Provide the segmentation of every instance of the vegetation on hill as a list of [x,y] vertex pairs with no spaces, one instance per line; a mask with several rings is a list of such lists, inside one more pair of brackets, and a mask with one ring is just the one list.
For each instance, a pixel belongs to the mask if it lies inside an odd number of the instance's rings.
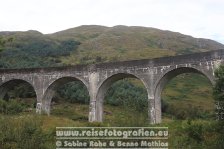
[[[92,26],[82,26],[51,34],[45,35],[39,32],[30,30],[26,32],[0,32],[0,37],[2,38],[1,45],[5,47],[0,51],[0,68],[14,68],[35,67],[58,66],[77,64],[96,63],[111,61],[115,61],[135,59],[150,58],[196,52],[212,50],[224,48],[224,45],[208,39],[198,39],[178,33],[168,31],[164,31],[152,28],[140,27],[114,26],[116,27]],[[192,105],[199,105],[204,108],[198,107],[196,109],[202,109],[206,111],[213,108],[210,107],[212,99],[208,85],[205,78],[198,76],[185,76],[189,79],[181,79],[184,77],[179,76],[169,85],[168,85],[163,93],[163,100],[164,104],[169,103],[171,107],[177,105],[187,104],[189,106],[178,106],[184,109],[180,114],[184,119],[183,112]],[[134,88],[129,79],[125,81],[121,81],[114,84],[108,92],[107,99],[107,103],[114,105],[121,105],[126,102],[135,104],[135,102],[125,101],[134,98],[139,99],[137,105],[140,107],[146,107],[144,103],[147,99],[145,94],[145,90],[143,85]],[[80,83],[72,82],[59,88],[54,98],[55,101],[60,101],[61,99],[76,103],[88,103],[88,94],[85,88]],[[20,86],[14,87],[14,94],[11,90],[8,94],[10,98],[19,97],[34,97],[35,95],[30,86],[26,85],[22,85]],[[199,88],[195,88],[193,84],[185,81],[192,78],[192,82],[197,82],[194,84],[199,84]],[[203,101],[203,94],[208,94],[206,99],[210,99]],[[21,92],[24,95],[16,95]],[[8,40],[9,38],[11,42],[4,42]]]
[[98,63],[112,61],[120,61],[136,59],[154,58],[156,57],[167,56],[214,50],[224,48],[224,45],[212,40],[206,39],[193,38],[193,37],[169,31],[165,31],[153,28],[141,27],[116,26],[112,27],[94,26],[89,26],[82,26],[51,34],[45,35],[37,31],[15,32],[0,32],[0,38],[7,38],[14,39],[10,42],[5,44],[5,50],[0,53],[0,68],[9,68],[32,67],[57,66],[80,64]]
[[[0,68],[9,68],[40,67],[59,66],[79,64],[88,64],[115,61],[150,58],[199,52],[220,49],[224,48],[224,45],[208,39],[198,39],[178,33],[168,31],[164,31],[152,28],[119,26],[112,27],[96,26],[82,26],[51,34],[45,35],[37,31],[17,32],[0,32]],[[44,115],[40,116],[35,116],[35,94],[32,87],[27,84],[16,86],[8,92],[6,100],[0,100],[0,148],[21,148],[25,149],[34,148],[55,148],[55,126],[152,126],[148,124],[147,106],[148,104],[146,91],[143,84],[139,80],[133,79],[126,79],[115,82],[108,91],[104,100],[104,123],[88,123],[89,97],[86,89],[81,82],[71,82],[60,87],[53,98],[54,104],[51,108],[51,112],[52,116],[48,117]],[[163,123],[155,126],[169,126],[169,146],[173,148],[219,148],[222,141],[223,126],[217,124],[214,120],[214,106],[212,94],[212,87],[209,81],[205,77],[195,74],[182,74],[170,81],[165,88],[162,95],[162,99]]]
[[206,39],[198,39],[178,33],[168,31],[164,31],[152,28],[138,27],[117,26],[113,27],[89,26],[81,26],[79,27],[60,32],[50,35],[50,36],[54,38],[60,35],[64,38],[72,37],[71,35],[82,43],[76,52],[72,52],[70,57],[62,59],[63,62],[67,64],[86,63],[95,63],[107,61],[119,61],[137,59],[150,58],[154,58],[164,56],[168,56],[181,54],[185,54],[195,52],[199,52],[217,49],[223,48],[222,44]]
[[[0,68],[13,68],[36,67],[58,66],[80,64],[97,63],[111,61],[117,61],[135,59],[151,58],[172,55],[212,50],[224,48],[224,45],[208,39],[198,39],[178,33],[168,31],[164,31],[152,28],[140,27],[114,26],[116,27],[92,26],[82,26],[51,34],[45,35],[39,32],[30,30],[26,32],[0,32],[0,37],[5,39],[12,39],[11,42],[4,42],[4,49],[0,53]],[[185,81],[187,79],[180,79],[183,77],[178,77],[173,85],[168,85],[167,90],[164,91],[164,101],[173,102],[169,99],[182,99],[180,98],[196,99],[192,102],[202,103],[203,107],[209,104],[200,100],[203,96],[194,96],[200,91],[201,94],[208,93],[208,84],[203,84],[205,79],[193,76],[194,81],[201,80],[196,83],[202,85],[199,87],[202,91],[195,89],[193,85]],[[73,83],[71,82],[58,90],[54,98],[55,100],[60,99],[66,99],[72,101],[77,100],[82,103],[88,102],[88,95],[85,89],[80,83]],[[126,99],[133,98],[142,98],[139,100],[146,100],[145,95],[141,92],[133,96],[132,86],[121,81],[115,84],[109,92],[108,96],[106,98],[113,104],[122,104],[123,101],[118,99],[118,95]],[[24,85],[13,88],[16,90],[14,94],[22,92],[24,95],[31,94],[34,96],[31,86]],[[177,88],[181,88],[185,87],[188,92],[191,90],[191,95],[186,93],[184,94]],[[123,88],[121,91],[110,91],[114,89]],[[185,82],[189,85],[184,86],[182,82]],[[10,97],[16,97],[11,92]],[[211,100],[211,95],[206,97]],[[175,104],[179,104],[179,102],[175,100]],[[144,90],[143,86],[139,87]],[[127,96],[132,95],[131,98]],[[184,102],[181,100],[180,104]]]
[[216,101],[216,108],[215,110],[216,118],[218,121],[216,127],[217,132],[219,132],[219,134],[217,136],[217,143],[219,144],[219,148],[224,148],[224,98],[223,94],[224,82],[224,67],[222,64],[215,72],[216,82],[215,86],[213,88],[213,94],[214,98]]
[[72,40],[63,40],[59,41],[57,40],[53,40],[38,32],[34,31],[28,31],[26,32],[14,32],[6,34],[6,33],[2,35],[3,37],[12,39],[12,41],[10,42],[5,43],[5,50],[0,53],[0,67],[3,68],[20,68],[41,67],[61,66],[63,65],[60,60],[59,57],[64,56],[69,56],[71,51],[75,50],[80,44],[80,42]]
[[[135,59],[150,58],[196,52],[212,50],[224,48],[224,45],[208,39],[198,39],[178,33],[168,31],[164,31],[152,28],[119,26],[112,27],[96,26],[82,26],[51,34],[45,35],[37,31],[17,32],[0,32],[0,37],[5,39],[0,43],[5,44],[0,53],[0,68],[14,68],[35,67],[58,66],[77,64],[100,63],[100,62],[115,61]],[[163,108],[169,113],[183,119],[189,116],[184,112],[190,108],[194,110],[204,111],[209,115],[208,111],[212,109],[212,103],[211,90],[206,79],[197,75],[185,75],[176,77],[165,89],[162,96],[165,107],[169,104],[171,108]],[[128,79],[115,83],[108,92],[106,98],[108,103],[112,105],[123,105],[127,103],[131,103],[140,109],[145,109],[143,107],[147,107],[147,97],[145,89],[143,85],[137,87],[132,84],[139,84],[138,81]],[[80,82],[72,82],[59,88],[54,98],[55,102],[64,101],[68,101],[74,103],[88,103],[89,98],[86,90]],[[34,98],[35,94],[29,85],[14,86],[14,91],[8,93],[9,98],[20,97],[25,97]],[[179,113],[169,111],[178,107],[183,110]],[[205,101],[203,98],[204,93],[207,95]],[[5,42],[8,38],[11,42]],[[139,100],[129,101],[132,99],[137,99]],[[195,87],[197,83],[199,87]]]

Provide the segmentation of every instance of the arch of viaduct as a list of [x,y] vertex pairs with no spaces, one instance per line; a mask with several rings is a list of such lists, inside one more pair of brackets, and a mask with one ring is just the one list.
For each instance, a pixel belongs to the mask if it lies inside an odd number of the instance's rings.
[[124,78],[136,78],[142,81],[147,91],[148,97],[148,115],[149,119],[152,124],[161,122],[161,93],[167,82],[176,76],[183,73],[198,73],[207,77],[213,85],[215,80],[214,75],[214,71],[219,65],[223,63],[224,55],[224,50],[218,50],[214,51],[177,56],[152,59],[137,60],[118,62],[89,65],[80,65],[65,67],[38,68],[16,69],[0,69],[0,98],[4,97],[9,89],[15,85],[23,82],[27,82],[33,87],[37,97],[36,113],[45,113],[50,114],[50,110],[51,100],[57,87],[69,82],[76,80],[81,81],[86,86],[90,96],[89,113],[89,120],[90,122],[103,120],[103,100],[106,92],[113,83]]

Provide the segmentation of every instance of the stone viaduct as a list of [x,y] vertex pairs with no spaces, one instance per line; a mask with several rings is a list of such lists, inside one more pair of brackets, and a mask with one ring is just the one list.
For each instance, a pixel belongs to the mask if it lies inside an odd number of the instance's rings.
[[0,98],[4,98],[4,97],[9,89],[16,84],[27,82],[31,85],[36,93],[37,99],[36,113],[45,113],[50,114],[51,100],[57,87],[72,81],[80,80],[85,85],[89,93],[90,98],[89,111],[89,120],[90,122],[103,120],[103,102],[105,94],[111,85],[118,80],[125,78],[138,78],[144,85],[148,94],[148,113],[149,119],[152,124],[161,122],[161,94],[163,89],[167,82],[176,76],[183,73],[198,73],[207,77],[213,85],[215,80],[214,75],[214,71],[219,65],[223,63],[224,55],[224,50],[218,50],[214,51],[169,57],[165,57],[153,59],[136,60],[119,62],[107,63],[88,65],[80,65],[65,67],[38,68],[16,69],[0,69]]

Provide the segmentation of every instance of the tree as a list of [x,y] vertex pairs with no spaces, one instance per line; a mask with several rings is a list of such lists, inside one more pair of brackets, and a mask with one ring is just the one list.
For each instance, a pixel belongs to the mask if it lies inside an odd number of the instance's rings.
[[1,37],[0,39],[0,53],[2,51],[5,43],[2,39]]
[[13,38],[9,38],[6,40],[0,37],[0,52],[4,50],[5,44],[8,42],[12,42],[13,40]]
[[224,66],[222,65],[215,71],[216,83],[213,89],[213,94],[214,98],[216,101],[216,114],[218,122],[217,124],[216,131],[220,133],[220,134],[217,141],[217,147],[220,148],[224,148],[224,121],[223,117],[224,109]]
[[222,65],[215,71],[216,83],[213,89],[213,95],[215,100],[218,101],[224,101],[224,65]]

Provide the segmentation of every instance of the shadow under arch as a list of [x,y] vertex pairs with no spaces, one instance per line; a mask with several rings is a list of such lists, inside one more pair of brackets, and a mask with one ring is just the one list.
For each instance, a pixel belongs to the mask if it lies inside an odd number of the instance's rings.
[[99,85],[98,90],[96,97],[97,101],[96,99],[96,115],[97,121],[98,121],[102,122],[103,120],[103,104],[105,96],[108,90],[111,86],[111,85],[117,81],[122,80],[120,79],[130,78],[134,78],[140,80],[144,85],[146,89],[148,95],[147,85],[141,78],[133,74],[125,73],[117,73],[112,75],[106,79]]
[[37,96],[36,91],[33,85],[29,82],[25,80],[21,79],[12,79],[10,80],[9,80],[5,82],[0,85],[0,99],[7,100],[10,98],[5,96],[7,95],[7,93],[12,90],[14,89],[14,87],[22,85],[24,85],[31,88],[32,92],[34,92],[35,96],[35,103],[37,103]]
[[209,75],[202,71],[192,67],[180,67],[171,70],[167,72],[156,82],[156,86],[154,94],[155,100],[155,105],[156,119],[156,123],[160,123],[162,120],[161,102],[161,95],[164,88],[168,82],[177,76],[186,73],[194,73],[199,74],[204,76],[208,79],[212,86],[214,84],[213,80],[209,77]]
[[43,112],[49,115],[50,114],[50,110],[51,102],[56,90],[61,86],[70,82],[77,81],[81,82],[86,88],[88,92],[88,96],[89,94],[89,92],[88,87],[86,82],[81,79],[77,78],[78,77],[68,76],[64,76],[66,77],[62,77],[55,80],[48,86],[46,90],[42,99],[42,108]]

